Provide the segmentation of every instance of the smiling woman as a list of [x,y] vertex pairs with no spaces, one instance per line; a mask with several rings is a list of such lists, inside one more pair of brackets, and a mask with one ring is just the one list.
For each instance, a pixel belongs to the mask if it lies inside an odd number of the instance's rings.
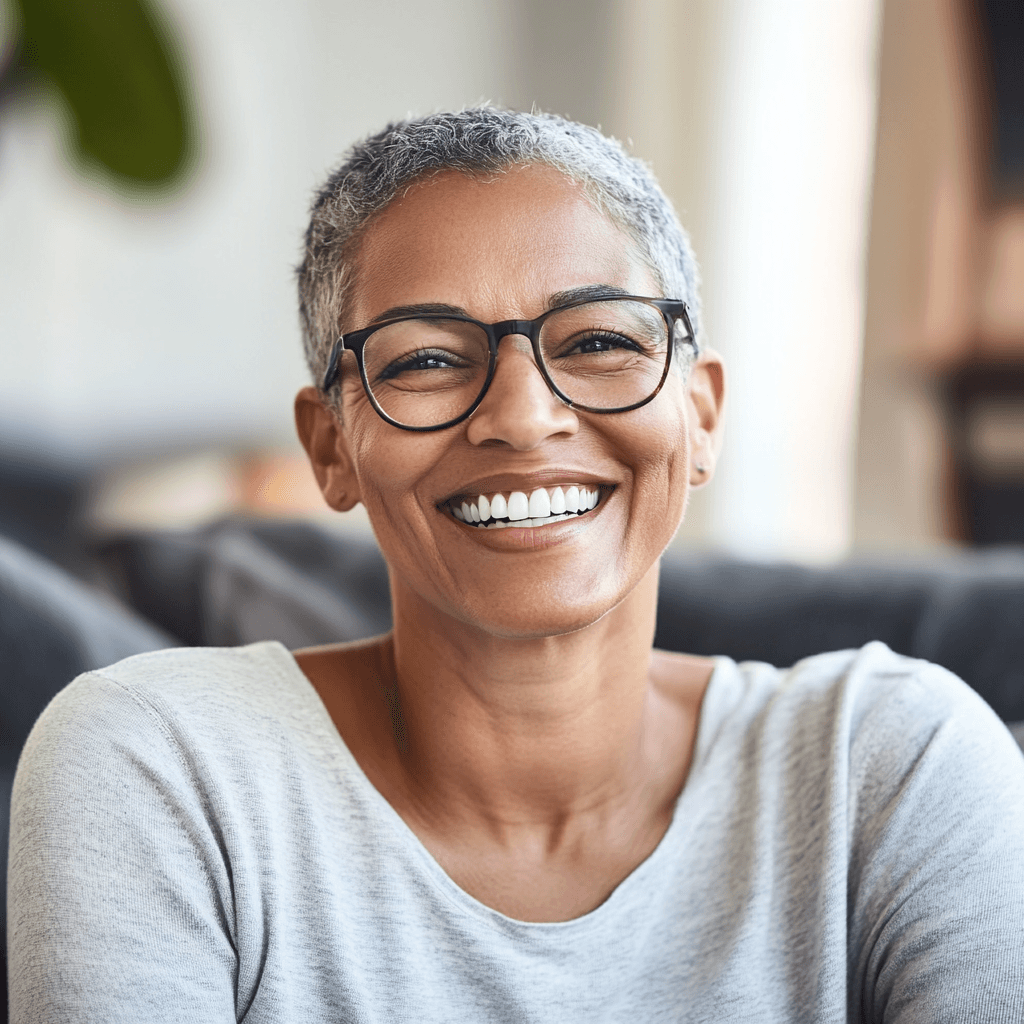
[[[312,387],[299,395],[298,426],[328,501],[341,511],[359,500],[366,506],[390,566],[396,614],[419,623],[439,609],[468,622],[485,616],[487,629],[504,635],[557,636],[594,623],[628,597],[644,576],[653,595],[659,558],[683,516],[691,449],[710,465],[722,388],[721,364],[709,351],[691,367],[693,339],[684,301],[664,303],[657,275],[639,244],[590,200],[582,186],[550,166],[520,163],[494,179],[441,170],[403,190],[359,235],[355,279],[334,322],[359,329],[346,333],[323,377],[330,383],[340,367],[340,384],[326,395]],[[472,509],[484,497],[506,515],[488,514],[506,529],[474,529]],[[549,506],[575,497],[575,513],[555,522]],[[683,350],[677,374],[669,372],[674,347]],[[549,644],[535,652],[545,661],[554,654]],[[369,354],[380,338],[385,355]],[[559,581],[574,580],[571,597]]]
[[594,130],[553,117],[483,108],[396,124],[354,148],[315,200],[299,281],[306,348],[314,383],[296,397],[296,426],[327,502],[340,512],[365,504],[389,569],[395,628],[383,638],[290,653],[277,644],[144,655],[75,681],[39,720],[19,769],[12,816],[10,937],[13,1020],[392,1021],[1011,1021],[1024,1013],[1024,765],[1014,741],[978,697],[942,669],[896,656],[881,645],[813,657],[788,670],[652,651],[659,559],[683,519],[689,491],[710,481],[718,453],[724,392],[723,363],[701,338],[696,268],[684,232],[648,170]]

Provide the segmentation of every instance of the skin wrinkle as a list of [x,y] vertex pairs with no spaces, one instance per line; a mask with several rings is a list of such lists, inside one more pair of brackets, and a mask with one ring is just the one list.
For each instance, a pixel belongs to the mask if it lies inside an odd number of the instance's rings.
[[[656,400],[628,414],[582,414],[562,404],[544,383],[526,338],[504,339],[494,382],[473,418],[448,430],[411,435],[384,422],[371,408],[355,372],[343,379],[344,425],[325,408],[316,389],[304,389],[297,401],[297,423],[326,498],[338,509],[364,502],[390,569],[395,625],[393,637],[376,642],[372,673],[357,648],[328,648],[298,657],[363,770],[454,880],[486,904],[525,920],[565,920],[595,907],[654,848],[666,829],[689,763],[699,703],[711,669],[707,660],[652,652],[659,556],[681,521],[691,480],[690,451],[695,443],[708,463],[715,445],[722,383],[719,359],[706,352],[688,382],[672,376]],[[658,295],[657,285],[631,239],[592,204],[580,186],[547,167],[528,167],[484,183],[452,171],[409,193],[378,217],[359,249],[362,286],[351,294],[353,319],[362,325],[393,306],[422,302],[450,302],[485,322],[537,316],[554,292],[606,283],[631,293]],[[475,479],[491,478],[516,489],[538,471],[561,481],[605,483],[601,505],[586,517],[532,530],[476,531],[459,523],[437,503]],[[395,693],[402,730],[397,736]],[[382,663],[394,676],[380,679]]]

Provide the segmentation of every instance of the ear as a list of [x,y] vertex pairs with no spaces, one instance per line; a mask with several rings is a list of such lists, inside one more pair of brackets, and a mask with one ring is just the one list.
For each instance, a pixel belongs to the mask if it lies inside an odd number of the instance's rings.
[[691,369],[688,383],[690,412],[690,483],[693,488],[701,487],[712,479],[721,444],[725,395],[725,369],[721,358],[714,350],[706,349],[700,355]]
[[321,393],[315,387],[304,387],[297,395],[295,401],[295,420],[299,438],[306,452],[318,483],[328,505],[338,511],[347,511],[360,501],[359,483],[350,455],[347,440],[341,423],[335,412],[324,404]]

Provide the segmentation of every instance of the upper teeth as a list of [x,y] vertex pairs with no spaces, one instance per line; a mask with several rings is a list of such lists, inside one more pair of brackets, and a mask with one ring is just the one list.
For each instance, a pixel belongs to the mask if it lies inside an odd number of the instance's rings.
[[452,505],[451,509],[457,519],[470,523],[487,523],[490,528],[501,527],[513,524],[522,527],[541,525],[567,518],[594,508],[598,503],[600,495],[599,489],[580,485],[573,485],[566,487],[558,486],[551,490],[539,487],[528,495],[521,491],[512,491],[507,497],[500,492],[491,496],[479,495],[474,501],[466,500],[459,505]]

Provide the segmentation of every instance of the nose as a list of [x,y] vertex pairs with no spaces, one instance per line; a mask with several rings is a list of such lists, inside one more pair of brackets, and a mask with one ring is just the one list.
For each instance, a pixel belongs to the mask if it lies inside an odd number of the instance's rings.
[[575,412],[561,401],[549,388],[536,362],[528,339],[520,335],[506,335],[499,346],[495,374],[486,395],[468,423],[467,436],[471,443],[479,445],[491,441],[504,442],[516,450],[527,451],[535,448],[548,438],[559,435],[572,436],[579,430],[579,421]]

